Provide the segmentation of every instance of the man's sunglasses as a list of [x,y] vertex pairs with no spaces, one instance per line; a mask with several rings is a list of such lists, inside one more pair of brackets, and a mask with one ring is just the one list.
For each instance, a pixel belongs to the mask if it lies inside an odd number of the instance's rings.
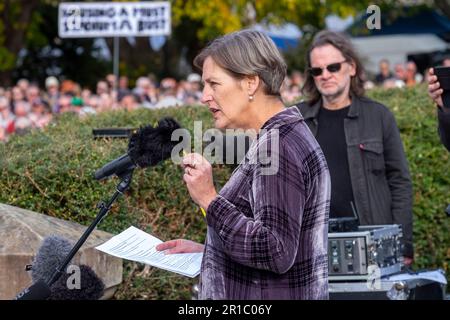
[[346,59],[345,61],[334,63],[328,65],[324,68],[317,67],[313,67],[309,69],[311,74],[315,77],[322,75],[324,69],[326,68],[330,73],[334,73],[339,72],[343,63],[347,62]]

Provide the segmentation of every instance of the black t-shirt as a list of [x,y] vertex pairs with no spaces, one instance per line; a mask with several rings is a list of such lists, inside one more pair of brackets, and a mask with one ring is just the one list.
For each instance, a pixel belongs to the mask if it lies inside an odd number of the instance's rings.
[[321,107],[318,116],[318,129],[316,138],[323,151],[328,164],[331,178],[331,193],[330,218],[349,217],[354,217],[351,204],[354,200],[350,177],[344,126],[344,122],[349,110],[349,106],[338,110],[329,110]]

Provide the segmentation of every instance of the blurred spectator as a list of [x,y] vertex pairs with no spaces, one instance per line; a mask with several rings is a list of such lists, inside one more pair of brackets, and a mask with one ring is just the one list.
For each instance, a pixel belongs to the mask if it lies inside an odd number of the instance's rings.
[[361,75],[361,79],[363,82],[363,86],[365,90],[369,90],[374,88],[375,87],[375,83],[368,79],[367,74],[368,73],[364,70],[362,70]]
[[4,93],[3,96],[7,98],[11,105],[12,95],[12,93],[10,88],[9,88],[5,90],[4,89]]
[[121,76],[119,79],[118,89],[118,93],[117,97],[119,101],[121,101],[123,97],[130,94],[132,92],[129,90],[128,83],[128,77],[126,76]]
[[63,113],[74,112],[71,102],[72,102],[72,97],[69,95],[61,95],[59,99],[58,100],[58,107],[59,113]]
[[134,95],[138,98],[138,101],[143,107],[150,108],[158,101],[158,98],[156,93],[156,89],[153,83],[149,78],[145,77],[139,77],[136,82],[136,86],[133,91]]
[[87,100],[88,102],[92,94],[91,90],[87,88],[84,88],[81,92],[81,98],[83,102],[84,106],[85,104],[86,106]]
[[88,90],[89,94],[88,95],[86,91],[84,94],[84,98],[82,99],[83,103],[83,106],[79,109],[79,113],[80,117],[83,117],[92,114],[96,114],[99,103],[99,96],[90,94],[90,90],[86,89],[82,91]]
[[97,82],[96,90],[96,94],[99,96],[101,96],[103,94],[109,94],[109,87],[107,82],[102,80]]
[[53,76],[51,76],[46,78],[45,83],[46,91],[44,95],[44,100],[46,100],[49,105],[51,109],[52,113],[57,113],[59,112],[58,107],[58,100],[60,96],[59,89],[59,82],[57,78]]
[[379,64],[379,72],[375,77],[375,84],[379,85],[383,85],[386,80],[395,78],[394,77],[394,76],[390,70],[390,65],[388,60],[386,59],[382,59]]
[[303,75],[300,71],[296,70],[293,70],[291,74],[291,86],[297,86],[300,90],[304,83],[304,79]]
[[402,63],[397,63],[394,68],[395,74],[395,78],[399,80],[404,80],[405,78],[405,65]]
[[[97,113],[96,108],[97,105],[94,106],[96,107],[93,107],[87,103],[84,103],[82,107],[81,106],[78,110],[78,113],[80,117],[84,117],[88,115],[95,114]],[[93,97],[89,97],[89,101],[93,99]],[[97,100],[98,102],[98,97]],[[84,102],[84,100],[82,101]]]
[[298,101],[302,95],[301,90],[304,80],[303,75],[298,71],[293,71],[290,77],[286,77],[283,83],[280,91],[282,99],[287,104]]
[[183,104],[181,100],[179,100],[176,96],[176,80],[172,78],[165,78],[161,80],[160,94],[160,98],[158,102],[154,105],[154,108],[162,108],[174,106],[179,106]]
[[186,104],[187,104],[185,101],[187,97],[186,93],[188,92],[189,88],[189,84],[187,80],[180,80],[178,83],[177,89],[176,96],[179,100],[181,100]]
[[125,95],[120,101],[120,106],[125,109],[129,111],[131,111],[136,109],[139,107],[135,96],[132,94],[127,94],[129,95]]
[[27,117],[19,117],[15,119],[14,125],[15,129],[14,128],[14,133],[18,135],[22,135],[26,134],[30,131],[32,127],[32,123],[30,119]]
[[291,102],[290,95],[290,89],[291,81],[290,77],[286,76],[284,80],[280,89],[280,93],[282,100],[285,104],[289,104]]
[[401,63],[397,63],[394,68],[395,74],[395,87],[397,87],[401,88],[405,86],[405,76],[406,78],[405,72],[405,68],[403,64]]
[[7,137],[9,133],[10,134],[13,133],[14,129],[14,121],[15,117],[10,108],[10,104],[8,99],[4,96],[0,96],[0,129],[2,130],[3,134],[2,133],[3,139],[0,139],[0,141],[4,141]]
[[91,95],[87,101],[86,100],[85,106],[93,108],[95,111],[98,108],[99,104],[99,97],[96,95]]
[[301,87],[300,87],[296,85],[291,85],[289,89],[289,93],[290,101],[296,101],[300,98],[302,94],[301,93]]
[[412,61],[408,61],[406,65],[405,80],[405,82],[406,86],[410,87],[422,82],[423,78],[421,74],[417,72],[417,68],[416,64]]
[[24,95],[22,91],[18,86],[14,86],[11,91],[12,91],[12,100],[15,101],[20,101],[24,100],[25,95]]
[[60,92],[62,95],[66,95],[75,96],[80,94],[80,88],[78,84],[71,80],[65,80],[61,83]]
[[6,97],[2,96],[0,96],[0,119],[4,119],[5,117],[5,116],[9,115],[10,111],[9,101]]
[[107,74],[105,78],[109,88],[109,91],[111,91],[115,89],[116,83],[116,75],[114,74]]
[[33,84],[34,85],[30,85],[26,91],[26,101],[28,101],[31,105],[35,100],[40,98],[40,90],[38,86]]
[[296,70],[294,70],[291,74],[291,84],[289,88],[291,101],[298,101],[301,96],[301,87],[302,89],[304,83],[304,79],[303,75],[300,71]]
[[[200,100],[201,100],[202,96],[201,87],[201,77],[200,75],[196,73],[191,73],[187,78],[187,82],[185,86],[185,90],[184,95],[182,99],[183,103],[187,105],[201,104]],[[180,97],[177,98],[180,99]]]
[[21,89],[17,86],[16,86],[12,88],[11,93],[12,94],[11,101],[11,108],[14,113],[15,113],[15,107],[18,102],[23,101],[25,97]]
[[31,105],[32,106],[30,115],[29,116],[30,119],[34,128],[37,128],[41,129],[48,125],[51,122],[52,118],[50,107],[47,103],[39,98],[35,99]]
[[76,113],[80,113],[84,105],[83,102],[82,98],[78,96],[72,96],[71,102],[72,108],[72,110]]
[[116,106],[112,97],[107,93],[103,93],[99,95],[99,103],[97,109],[98,112],[102,112],[112,110],[116,108]]
[[22,92],[22,94],[24,97],[28,89],[29,85],[29,81],[26,79],[21,79],[17,81],[17,86]]
[[14,133],[19,134],[24,134],[30,130],[32,128],[33,124],[29,116],[31,110],[30,105],[28,102],[24,101],[17,101],[15,105],[15,112],[14,129]]
[[0,142],[8,140],[7,139],[6,130],[2,127],[0,125]]

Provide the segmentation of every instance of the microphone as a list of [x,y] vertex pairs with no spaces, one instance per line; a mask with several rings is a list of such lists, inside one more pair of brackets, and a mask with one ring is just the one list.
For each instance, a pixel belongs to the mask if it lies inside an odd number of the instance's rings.
[[69,279],[72,275],[64,272],[59,279],[50,287],[48,285],[45,281],[40,280],[24,290],[16,296],[14,300],[98,300],[103,296],[105,287],[103,282],[88,265],[80,265],[80,278],[79,282],[80,286],[79,288],[69,288]]
[[157,127],[153,127],[149,125],[142,127],[135,133],[131,135],[128,146],[128,152],[108,163],[94,173],[95,180],[102,180],[114,175],[120,176],[129,172],[137,167],[144,168],[155,165],[164,160],[170,157],[172,149],[178,143],[175,141],[171,141],[171,137],[174,130],[181,128],[179,124],[172,118],[167,117],[160,120]]
[[15,300],[45,300],[50,296],[51,290],[47,282],[56,270],[57,267],[62,264],[63,261],[70,251],[72,246],[68,240],[58,236],[49,236],[44,239],[31,265],[31,271],[32,285],[21,292],[15,297]]
[[42,281],[38,281],[18,294],[14,299],[15,300],[43,300],[47,299],[50,295],[51,293],[50,288],[46,282]]
[[29,287],[25,289],[16,296],[14,300],[92,300],[99,299],[104,293],[105,284],[102,281],[88,265],[82,265],[79,267],[80,273],[79,283],[81,287],[70,289],[68,281],[73,274],[68,273],[63,270],[61,276],[49,287],[50,277],[54,274],[56,270],[63,262],[71,250],[72,244],[67,240],[58,236],[49,236],[44,239],[31,265],[31,275],[33,284]]
[[137,166],[127,153],[115,159],[105,165],[94,173],[95,180],[102,180],[110,177],[115,174],[119,176],[132,170]]
[[103,282],[89,266],[85,265],[80,265],[80,288],[69,288],[68,282],[70,282],[69,278],[73,275],[65,272],[51,287],[50,293],[47,300],[98,300],[103,296],[105,287]]
[[42,281],[47,282],[56,270],[63,262],[65,258],[69,253],[73,245],[66,239],[59,236],[49,236],[44,239],[32,263],[31,270],[31,275],[33,283],[37,283],[38,281]]

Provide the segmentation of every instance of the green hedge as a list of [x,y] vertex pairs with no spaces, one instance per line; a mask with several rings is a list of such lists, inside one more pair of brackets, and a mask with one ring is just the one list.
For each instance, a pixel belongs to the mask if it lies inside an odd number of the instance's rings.
[[[190,128],[196,119],[207,119],[204,126],[212,127],[208,109],[199,107],[150,111],[145,108],[133,113],[124,111],[107,113],[80,121],[72,115],[65,115],[54,124],[43,131],[37,131],[23,137],[14,137],[7,145],[0,145],[2,175],[0,179],[0,202],[5,203],[88,225],[97,214],[96,204],[101,200],[107,200],[113,193],[118,182],[117,177],[100,182],[93,179],[93,172],[109,161],[124,153],[127,148],[127,139],[93,139],[92,129],[104,127],[137,127],[148,124],[155,124],[162,116],[171,116],[178,120],[183,127]],[[169,160],[160,165],[146,170],[135,170],[132,184],[127,195],[119,200],[98,228],[113,233],[118,233],[133,225],[153,234],[163,240],[168,240],[181,237],[203,242],[206,229],[203,217],[197,206],[192,202],[182,179],[183,170]],[[155,269],[141,270],[144,266],[132,263],[125,263],[124,284],[116,295],[117,298],[140,299],[189,299],[192,285],[195,281],[175,274]],[[230,174],[229,169],[221,167],[214,172],[219,186]]]
[[[137,127],[149,123],[153,124],[163,116],[172,116],[186,128],[193,130],[193,120],[204,120],[203,129],[212,127],[211,115],[205,107],[183,107],[152,111],[144,109],[133,112],[119,111],[89,117],[81,121],[67,114],[43,131],[37,131],[25,136],[12,138],[10,142],[0,146],[0,163],[2,170],[0,181],[0,202],[9,204],[88,225],[97,213],[96,204],[101,200],[108,200],[117,183],[116,177],[100,183],[92,178],[93,172],[109,161],[125,152],[128,141],[116,139],[92,139],[92,129],[103,127]],[[405,146],[414,183],[414,231],[416,251],[415,268],[432,268],[441,267],[447,271],[450,254],[449,220],[445,215],[445,207],[450,201],[449,153],[440,145],[436,132],[435,109],[428,98],[424,87],[406,90],[378,90],[370,92],[370,96],[390,107],[397,119]],[[98,228],[116,234],[132,224],[164,240],[183,237],[203,242],[206,229],[204,220],[198,208],[190,199],[182,178],[182,170],[169,160],[158,166],[145,170],[135,170],[132,186],[127,195],[119,200]],[[140,264],[127,262],[125,266],[124,281],[115,297],[119,299],[190,299],[191,287],[197,281],[153,268],[145,268]],[[230,175],[230,168],[215,165],[214,174],[218,190]]]

